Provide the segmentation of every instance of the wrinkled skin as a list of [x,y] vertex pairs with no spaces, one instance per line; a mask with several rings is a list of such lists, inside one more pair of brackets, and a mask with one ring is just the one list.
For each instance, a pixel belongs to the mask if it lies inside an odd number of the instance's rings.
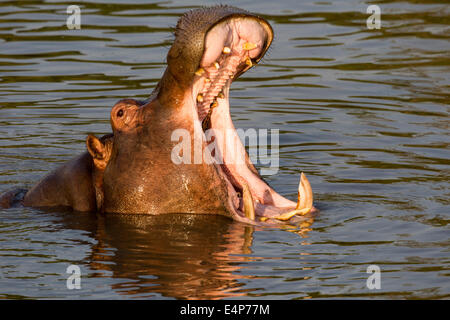
[[[294,214],[304,214],[314,209],[309,185],[305,177],[300,185],[309,189],[310,196],[300,198],[300,186],[298,203],[288,200],[277,193],[262,180],[249,158],[234,128],[230,115],[228,98],[231,82],[259,61],[263,56],[272,42],[273,34],[271,27],[264,19],[237,8],[226,6],[219,6],[187,12],[179,21],[175,33],[176,38],[167,55],[167,68],[161,80],[148,100],[141,102],[131,99],[125,99],[118,102],[111,111],[111,124],[114,135],[99,139],[90,135],[87,140],[88,152],[69,162],[45,178],[25,195],[23,204],[30,206],[68,206],[80,211],[100,211],[116,213],[151,214],[180,213],[225,215],[239,221],[252,223],[262,217],[271,218],[286,214],[288,218]],[[208,129],[217,134],[215,142],[220,142],[220,133],[237,146],[236,150],[227,152],[231,143],[217,144],[213,152],[198,156],[194,146],[201,146],[201,151],[212,145],[207,136]],[[173,139],[173,133],[181,129],[188,135],[181,137],[183,146],[189,145],[191,149],[179,148],[180,140]],[[223,163],[213,163],[212,156],[223,153]],[[234,161],[239,157],[243,158],[244,162]],[[192,161],[174,161],[188,158]]]

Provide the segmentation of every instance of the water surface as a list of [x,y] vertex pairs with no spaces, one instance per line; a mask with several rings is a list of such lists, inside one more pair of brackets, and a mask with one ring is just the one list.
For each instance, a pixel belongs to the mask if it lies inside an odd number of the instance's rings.
[[[82,214],[58,211],[48,212],[27,208],[4,209],[0,215],[0,298],[112,299],[135,298],[239,298],[282,299],[333,298],[448,298],[450,294],[450,240],[449,236],[450,202],[449,50],[450,8],[442,1],[375,1],[381,7],[382,28],[368,31],[366,25],[368,1],[264,1],[228,1],[267,18],[274,28],[275,40],[269,53],[261,63],[233,84],[231,91],[232,117],[237,128],[280,129],[280,166],[278,174],[265,177],[277,191],[294,200],[300,171],[306,172],[312,185],[320,214],[295,227],[257,229],[222,218],[179,215],[160,217]],[[169,1],[150,4],[146,1],[81,1],[82,30],[67,30],[66,9],[72,2],[56,1],[2,1],[0,5],[0,192],[16,187],[29,187],[47,173],[85,149],[84,143],[87,133],[99,135],[110,133],[109,112],[114,103],[123,98],[146,99],[161,77],[174,26],[181,13],[202,5],[202,1]],[[79,265],[82,273],[81,290],[68,290],[66,268],[72,264]],[[381,270],[381,289],[369,290],[366,286],[368,265],[378,265]]]

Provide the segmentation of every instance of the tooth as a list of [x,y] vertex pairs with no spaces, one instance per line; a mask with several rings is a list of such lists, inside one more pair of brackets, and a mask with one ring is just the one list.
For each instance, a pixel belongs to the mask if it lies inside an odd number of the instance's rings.
[[196,75],[200,76],[204,74],[205,70],[203,68],[199,68],[195,73]]
[[275,217],[277,219],[282,221],[286,221],[288,220],[297,214],[297,210],[292,210],[292,211],[285,213]]
[[215,100],[214,100],[210,107],[211,109],[217,107],[218,106],[218,102]]
[[222,52],[225,54],[229,54],[231,52],[231,48],[224,46],[226,47],[224,47]]
[[245,216],[251,220],[255,220],[255,212],[253,200],[252,196],[247,184],[245,182],[243,185],[243,192],[244,210]]
[[280,215],[276,217],[276,219],[284,221],[288,220],[295,215],[304,215],[310,212],[313,206],[313,195],[311,187],[309,182],[305,175],[302,172],[298,189],[298,199],[296,209],[286,213]]
[[211,79],[207,78],[206,77],[205,82],[211,82]]
[[219,94],[217,96],[218,98],[223,99],[224,97],[224,96],[223,92],[219,92]]
[[249,50],[255,49],[257,46],[256,44],[249,42],[247,42],[243,44],[243,49],[248,51]]
[[248,56],[245,61],[246,64],[250,67],[254,66],[253,65],[253,64],[250,58]]
[[214,62],[214,66],[217,70],[218,68],[219,70],[220,66],[218,62]]
[[313,195],[311,187],[309,182],[305,175],[304,175],[302,171],[298,190],[298,200],[296,210],[303,210],[308,209],[304,214],[308,213],[312,208],[313,204]]
[[197,98],[197,102],[203,102],[203,95],[202,94],[198,94]]

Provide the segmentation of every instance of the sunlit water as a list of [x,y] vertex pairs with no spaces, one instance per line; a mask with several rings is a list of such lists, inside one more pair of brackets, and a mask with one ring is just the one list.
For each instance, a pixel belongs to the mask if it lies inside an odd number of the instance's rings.
[[[253,228],[219,217],[202,217],[179,215],[159,217],[82,214],[66,212],[45,212],[28,208],[3,209],[0,216],[0,298],[258,298],[281,299],[326,298],[448,298],[450,294],[449,218],[450,214],[449,62],[450,8],[442,1],[377,1],[382,13],[381,30],[367,30],[366,23],[368,1],[266,1],[239,1],[238,6],[263,15],[274,27],[275,39],[271,49],[262,63],[233,84],[231,92],[232,115],[237,128],[280,129],[280,168],[278,174],[265,177],[278,192],[294,200],[300,171],[304,171],[312,184],[319,215],[291,228]],[[80,1],[82,30],[67,30],[66,9],[71,2],[5,1],[0,3],[0,191],[30,186],[47,173],[85,149],[84,141],[88,133],[100,135],[110,132],[109,111],[121,97],[146,98],[161,76],[165,66],[165,56],[172,40],[172,29],[182,12],[200,5],[202,1],[149,3],[109,1]],[[82,275],[81,290],[68,290],[66,268],[72,264],[79,265]],[[381,270],[381,289],[369,290],[366,285],[368,265],[378,265]]]

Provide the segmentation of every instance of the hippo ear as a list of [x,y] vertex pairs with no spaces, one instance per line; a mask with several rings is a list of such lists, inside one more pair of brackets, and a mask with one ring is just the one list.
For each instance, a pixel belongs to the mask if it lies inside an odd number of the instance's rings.
[[103,143],[96,137],[92,135],[88,135],[87,140],[86,138],[86,143],[88,151],[94,159],[103,159],[105,156],[105,147]]
[[104,143],[103,143],[96,137],[92,135],[88,135],[87,139],[86,140],[87,149],[91,156],[92,156],[94,164],[98,169],[105,169],[108,160],[107,157],[107,148],[106,148]]

